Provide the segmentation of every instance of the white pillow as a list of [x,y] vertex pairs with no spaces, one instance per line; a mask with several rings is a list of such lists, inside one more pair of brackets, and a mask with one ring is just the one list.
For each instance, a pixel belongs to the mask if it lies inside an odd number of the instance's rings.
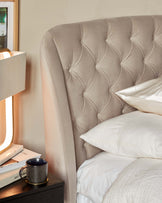
[[80,136],[82,139],[90,144],[103,150],[114,154],[132,157],[143,157],[162,158],[162,116],[154,114],[139,112],[141,111],[135,111],[130,113],[118,116],[103,122],[93,128],[86,133]]
[[153,113],[162,115],[162,77],[159,78],[155,79],[154,79],[132,87],[116,92],[117,95],[130,105],[136,108],[141,111]]

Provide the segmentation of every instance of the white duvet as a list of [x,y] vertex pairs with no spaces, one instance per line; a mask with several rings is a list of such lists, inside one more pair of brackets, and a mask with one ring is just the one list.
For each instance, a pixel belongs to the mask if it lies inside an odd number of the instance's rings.
[[136,159],[117,156],[110,154],[106,152],[102,152],[96,156],[91,159],[84,162],[79,169],[77,173],[77,190],[78,194],[77,203],[162,203],[162,160],[158,159],[144,158]]
[[104,196],[107,190],[111,187],[112,183],[116,180],[118,176],[124,168],[128,166],[128,165],[136,159],[132,158],[129,158],[120,156],[116,156],[106,152],[101,152],[94,157],[86,161],[82,164],[78,170],[77,175],[77,191],[78,195],[77,200],[78,198],[77,203],[102,203],[103,199]]
[[135,161],[131,164],[125,169],[122,172],[116,180],[112,185],[109,191],[106,192],[104,197],[103,199],[103,203],[162,203],[162,160],[146,158],[140,158]]

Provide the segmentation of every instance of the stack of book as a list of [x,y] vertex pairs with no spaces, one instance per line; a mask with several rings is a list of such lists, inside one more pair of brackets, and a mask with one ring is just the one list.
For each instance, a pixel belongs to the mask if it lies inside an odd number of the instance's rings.
[[40,158],[41,154],[34,152],[23,147],[23,145],[12,144],[10,148],[2,153],[1,155],[0,153],[0,188],[1,188],[7,185],[20,179],[19,172],[21,167],[25,166],[28,159],[35,158]]

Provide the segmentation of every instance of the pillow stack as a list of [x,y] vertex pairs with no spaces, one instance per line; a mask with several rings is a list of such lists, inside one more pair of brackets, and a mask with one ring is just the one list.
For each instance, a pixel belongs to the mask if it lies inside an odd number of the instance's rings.
[[103,150],[114,154],[126,156],[131,157],[143,157],[158,158],[162,158],[162,95],[162,78],[157,78],[135,86],[126,89],[121,91],[115,92],[118,96],[130,105],[134,107],[139,110],[116,117],[103,122],[93,128],[86,133],[80,136],[82,139],[90,144]]

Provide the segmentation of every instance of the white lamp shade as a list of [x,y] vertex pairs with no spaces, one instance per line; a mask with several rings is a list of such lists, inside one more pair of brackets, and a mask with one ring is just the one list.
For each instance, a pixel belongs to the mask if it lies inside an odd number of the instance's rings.
[[24,90],[25,88],[26,67],[26,56],[24,52],[18,52],[15,51],[11,52],[12,56],[8,58],[2,59],[0,61],[0,100],[2,100],[10,96],[12,96]]

